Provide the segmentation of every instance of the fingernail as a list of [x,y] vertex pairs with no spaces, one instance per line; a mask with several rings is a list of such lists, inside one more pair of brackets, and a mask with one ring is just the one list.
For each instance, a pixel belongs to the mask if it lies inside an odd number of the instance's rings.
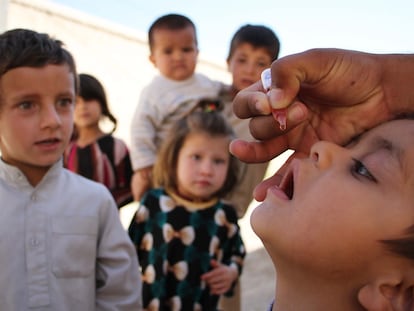
[[261,80],[263,88],[267,91],[270,90],[271,84],[272,83],[271,76],[271,72],[270,68],[266,68],[261,74]]
[[286,108],[282,106],[283,96],[284,98],[283,90],[278,88],[274,88],[276,89],[271,89],[268,93],[268,97],[269,97],[272,108],[276,109],[279,108]]
[[279,124],[279,126],[280,130],[284,131],[286,129],[287,119],[286,114],[286,110],[284,109],[273,109],[272,112],[273,116],[275,119]]
[[279,115],[277,119],[277,122],[278,120],[280,126],[279,126],[282,131],[286,130],[286,115]]

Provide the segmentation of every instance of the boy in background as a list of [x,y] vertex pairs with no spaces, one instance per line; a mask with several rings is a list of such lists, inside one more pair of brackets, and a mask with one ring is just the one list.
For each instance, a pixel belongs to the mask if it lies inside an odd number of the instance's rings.
[[102,185],[70,172],[63,168],[62,155],[71,138],[73,126],[73,112],[77,91],[77,74],[74,60],[70,53],[62,47],[62,43],[51,38],[47,35],[24,29],[14,29],[0,35],[0,196],[2,203],[0,222],[0,262],[7,263],[7,268],[0,270],[0,300],[5,310],[26,310],[34,308],[45,310],[141,310],[141,284],[135,249],[120,222],[116,205],[109,191]]
[[[239,28],[233,36],[231,40],[229,52],[227,59],[228,69],[232,76],[232,84],[221,94],[221,98],[224,103],[224,109],[223,113],[235,132],[237,138],[243,139],[249,141],[253,140],[249,130],[249,120],[238,118],[233,111],[232,102],[236,94],[241,90],[249,86],[259,80],[263,70],[270,67],[272,62],[276,60],[279,54],[280,46],[279,40],[275,33],[268,27],[261,25],[256,25],[246,24]],[[246,212],[253,198],[253,192],[256,185],[263,180],[266,170],[268,166],[268,162],[247,164],[243,162],[239,161],[240,172],[238,183],[231,193],[226,197],[232,204],[235,208],[239,218],[242,218]],[[241,309],[240,283],[236,287],[234,296],[230,297],[222,296],[220,302],[220,308],[225,311],[229,310],[236,311]]]
[[[238,138],[249,141],[253,140],[249,130],[249,120],[239,118],[233,113],[232,102],[236,94],[241,90],[260,80],[261,73],[264,69],[269,68],[279,55],[280,45],[279,39],[271,29],[262,25],[254,25],[246,24],[239,28],[231,39],[229,54],[227,60],[228,68],[232,76],[232,83],[221,96],[224,103],[224,114],[232,126]],[[240,161],[241,171],[240,180],[236,188],[228,198],[233,203],[236,208],[239,218],[243,217],[247,209],[253,198],[253,190],[258,183],[263,180],[268,164],[269,163],[247,164]]]
[[134,200],[139,201],[144,192],[151,187],[151,172],[160,143],[166,135],[173,124],[184,116],[195,107],[199,100],[205,98],[216,98],[222,88],[222,83],[211,80],[205,76],[195,72],[198,54],[199,53],[195,26],[193,22],[185,16],[177,14],[168,14],[157,19],[150,27],[148,36],[150,51],[149,59],[159,71],[160,75],[156,76],[142,92],[131,125],[131,160],[134,172],[131,183]]

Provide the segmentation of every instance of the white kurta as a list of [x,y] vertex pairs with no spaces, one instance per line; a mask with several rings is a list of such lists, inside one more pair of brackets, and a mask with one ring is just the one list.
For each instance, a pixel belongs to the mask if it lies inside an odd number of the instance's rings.
[[0,270],[0,304],[2,310],[78,310],[141,310],[141,283],[136,252],[119,219],[118,210],[110,193],[103,185],[90,181],[63,168],[60,160],[48,172],[36,187],[32,187],[20,170],[0,160],[0,262],[2,266]]

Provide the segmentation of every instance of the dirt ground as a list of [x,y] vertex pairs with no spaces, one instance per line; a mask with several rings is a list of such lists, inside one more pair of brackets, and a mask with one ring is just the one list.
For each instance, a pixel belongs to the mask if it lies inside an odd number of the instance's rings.
[[241,299],[242,311],[265,311],[274,297],[275,289],[275,283],[276,277],[274,268],[270,258],[264,248],[259,238],[255,235],[250,226],[250,214],[253,207],[251,206],[245,216],[239,222],[243,239],[246,246],[247,252],[244,264],[244,269],[241,278]]

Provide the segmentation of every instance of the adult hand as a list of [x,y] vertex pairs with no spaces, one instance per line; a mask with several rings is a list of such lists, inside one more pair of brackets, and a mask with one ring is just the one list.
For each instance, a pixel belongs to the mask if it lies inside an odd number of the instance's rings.
[[[353,51],[333,49],[316,49],[282,58],[272,64],[272,88],[267,94],[259,82],[237,94],[233,106],[235,114],[241,118],[250,118],[250,128],[252,135],[261,141],[256,142],[234,141],[231,145],[231,152],[245,162],[261,162],[270,160],[288,149],[294,150],[293,158],[308,153],[312,145],[319,140],[328,140],[342,145],[354,136],[386,120],[403,111],[414,111],[414,90],[408,83],[414,79],[414,55],[379,55]],[[287,129],[282,132],[271,114],[272,108],[287,108]],[[255,198],[260,201],[264,199],[268,183],[277,183],[279,178],[275,175],[271,180],[256,189]]]

